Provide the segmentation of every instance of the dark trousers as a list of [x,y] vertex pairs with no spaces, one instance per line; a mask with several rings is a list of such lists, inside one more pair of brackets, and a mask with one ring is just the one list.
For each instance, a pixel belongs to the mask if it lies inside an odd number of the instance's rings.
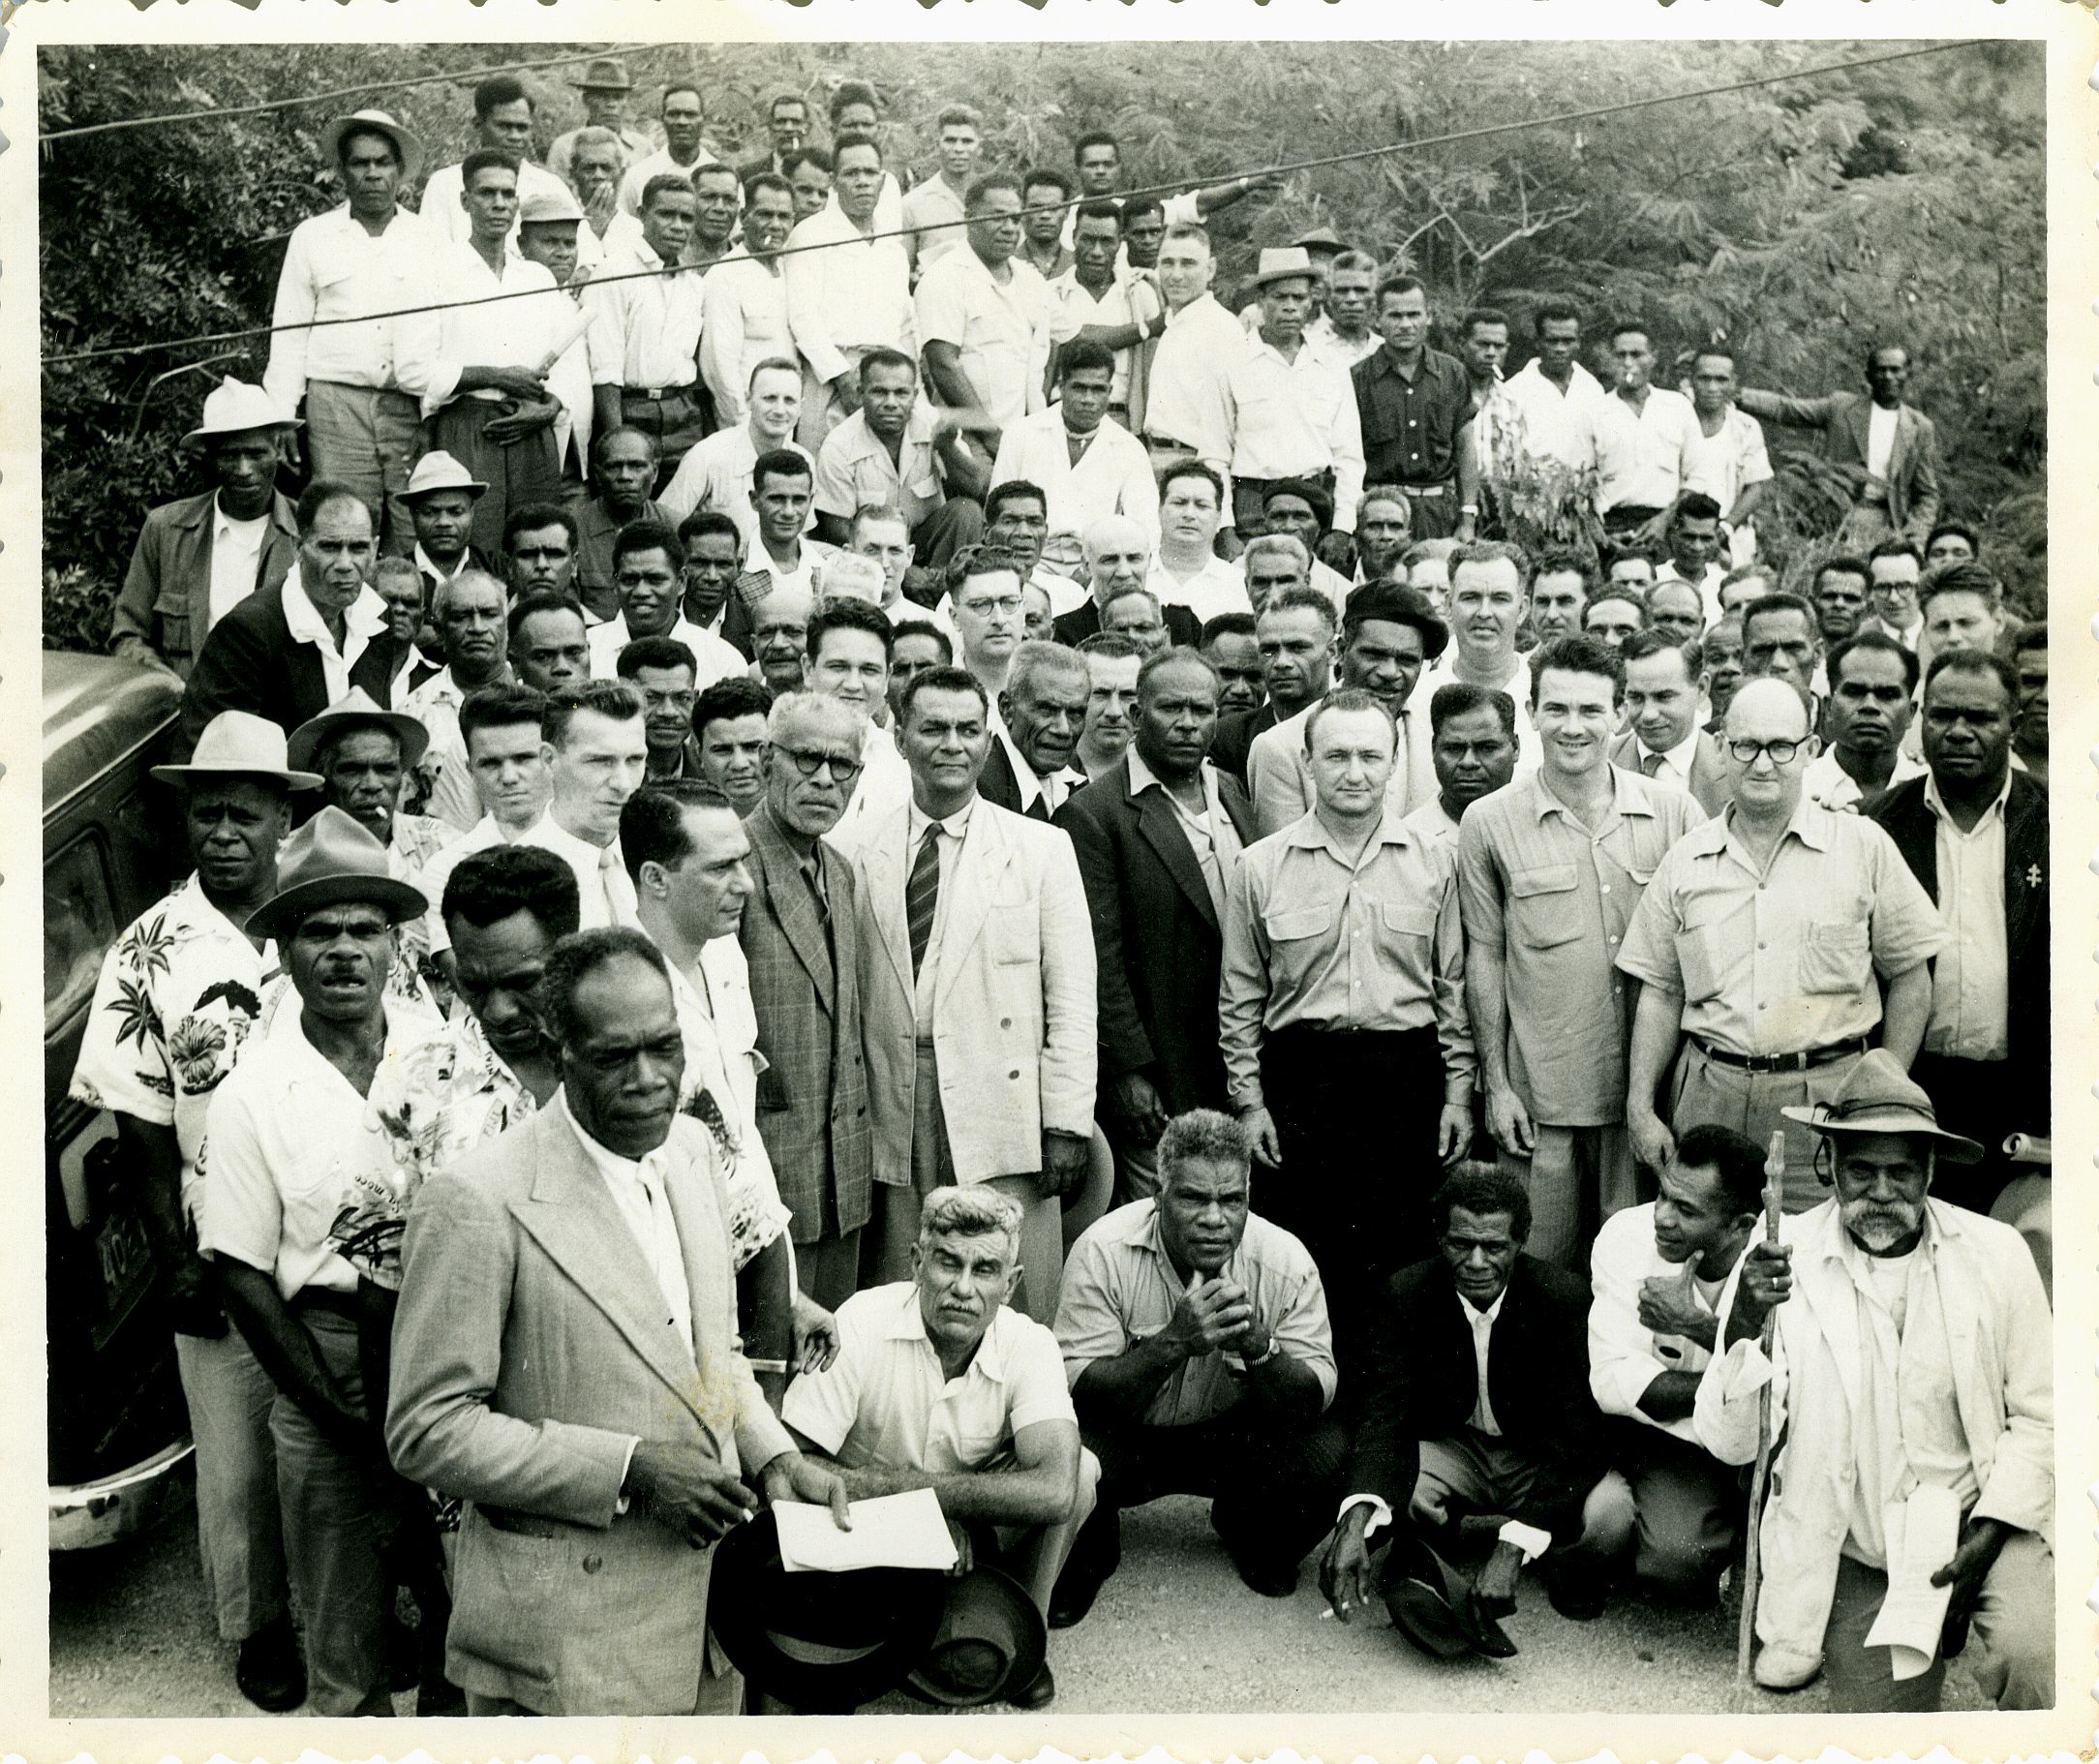
[[943,569],[959,551],[981,541],[985,524],[982,504],[967,497],[950,496],[939,507],[928,513],[911,532],[915,563],[928,568]]
[[1407,497],[1410,512],[1410,537],[1412,541],[1453,536],[1457,529],[1460,502],[1457,484],[1453,482],[1438,485],[1415,485],[1402,483],[1397,486]]
[[1285,482],[1308,482],[1316,485],[1331,497],[1335,486],[1335,472],[1329,468],[1318,472],[1288,479],[1245,477],[1233,477],[1232,524],[1243,535],[1259,532],[1265,529],[1263,501],[1275,485]]
[[657,490],[666,484],[686,452],[715,429],[712,397],[704,386],[696,383],[688,388],[667,388],[656,394],[634,388],[622,388],[622,424],[641,430],[654,437],[658,450]]
[[1614,539],[1627,539],[1662,510],[1657,506],[1638,504],[1620,504],[1602,512],[1601,516],[1606,533]]
[[1102,1466],[1094,1510],[1073,1549],[1065,1572],[1096,1584],[1112,1573],[1120,1559],[1119,1512],[1167,1495],[1184,1493],[1212,1499],[1211,1521],[1219,1536],[1243,1554],[1270,1561],[1280,1569],[1295,1566],[1330,1529],[1343,1490],[1349,1439],[1340,1425],[1327,1417],[1309,1425],[1279,1420],[1246,1403],[1206,1421],[1174,1426],[1137,1425],[1107,1430],[1084,1426],[1081,1439]]
[[1262,1087],[1280,1141],[1282,1169],[1258,1174],[1256,1206],[1264,1218],[1300,1237],[1321,1270],[1345,1393],[1368,1352],[1379,1291],[1389,1274],[1435,1252],[1427,1203],[1443,1178],[1436,1141],[1445,1076],[1435,1028],[1391,1032],[1330,1031],[1293,1026],[1270,1035],[1262,1052]]
[[515,400],[488,401],[467,396],[446,405],[429,420],[431,448],[449,452],[489,489],[474,501],[471,540],[492,559],[500,554],[505,519],[511,510],[534,502],[559,502],[563,487],[553,424],[507,445],[488,441],[484,433],[489,421],[515,411]]
[[2017,1171],[2002,1152],[2005,1139],[2014,1132],[2045,1136],[2050,1128],[2046,1074],[2036,1081],[2007,1061],[1976,1061],[1920,1051],[1912,1064],[1911,1077],[1930,1094],[1938,1123],[1944,1129],[1976,1140],[1985,1148],[1982,1162],[1968,1167],[1938,1159],[1931,1192],[1934,1197],[1986,1214]]

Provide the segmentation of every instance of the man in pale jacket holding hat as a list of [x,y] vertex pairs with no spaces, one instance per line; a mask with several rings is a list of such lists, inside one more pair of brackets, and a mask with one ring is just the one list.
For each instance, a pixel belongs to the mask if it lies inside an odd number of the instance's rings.
[[[1758,1452],[1760,1392],[1771,1390],[1770,1436],[1780,1439],[1761,1528],[1763,1576],[1756,1683],[1789,1690],[1825,1674],[1833,1711],[1936,1711],[1948,1654],[1963,1652],[1984,1694],[2000,1709],[2042,1709],[2054,1703],[2053,1520],[2054,1492],[2050,1308],[2031,1256],[2016,1229],[1930,1197],[1937,1163],[1974,1164],[1982,1147],[1938,1126],[1931,1100],[1885,1049],[1866,1052],[1832,1098],[1782,1111],[1820,1138],[1815,1166],[1833,1198],[1789,1221],[1783,1243],[1753,1243],[1720,1299],[1723,1346],[1703,1372],[1692,1412],[1700,1444],[1725,1462],[1749,1463]],[[1950,1586],[1946,1613],[1892,1649],[1871,1628],[1898,1583],[1910,1599]],[[1767,1357],[1758,1335],[1775,1315],[1775,1346]],[[1914,1581],[1900,1573],[1904,1558],[1920,1565]]]
[[69,1092],[77,1102],[113,1111],[122,1164],[137,1189],[158,1262],[170,1270],[167,1304],[196,1450],[198,1532],[203,1585],[221,1638],[240,1644],[235,1679],[248,1700],[272,1713],[296,1708],[306,1695],[306,1678],[289,1614],[270,1409],[275,1386],[240,1334],[229,1329],[196,1238],[205,1173],[201,1154],[216,1095],[243,1051],[278,966],[276,947],[250,915],[277,892],[278,855],[294,794],[319,789],[319,776],[289,767],[284,731],[248,712],[228,711],[208,724],[189,765],[155,767],[153,777],[181,791],[192,875],[124,930],[105,958]]
[[270,1415],[290,1579],[304,1633],[311,1707],[325,1716],[391,1714],[385,1639],[394,1583],[383,1558],[402,1487],[386,1466],[376,1420],[364,1405],[355,1313],[356,1272],[338,1251],[337,1220],[397,1180],[384,1135],[367,1115],[366,1096],[380,1069],[398,1058],[429,1025],[392,1009],[384,995],[396,926],[424,912],[425,897],[390,874],[385,848],[343,809],[325,806],[284,845],[275,893],[251,912],[247,929],[276,938],[300,1008],[288,999],[221,1088],[213,1110],[198,1247],[215,1262],[224,1305],[276,1388]]
[[279,586],[293,563],[297,535],[292,502],[275,488],[285,437],[299,425],[261,387],[228,378],[205,398],[200,422],[183,438],[208,464],[213,489],[153,508],[146,516],[111,617],[109,649],[116,656],[168,669],[186,680],[212,624],[250,594]]
[[440,238],[425,218],[400,205],[400,193],[419,176],[425,162],[423,143],[387,112],[367,108],[330,122],[320,137],[321,157],[339,169],[348,195],[345,204],[298,224],[288,243],[273,308],[269,358],[262,384],[278,411],[294,414],[303,404],[313,477],[343,481],[364,500],[390,554],[407,555],[412,541],[403,492],[421,446],[419,394],[413,363],[402,360],[402,318],[340,322],[423,304],[430,299]]

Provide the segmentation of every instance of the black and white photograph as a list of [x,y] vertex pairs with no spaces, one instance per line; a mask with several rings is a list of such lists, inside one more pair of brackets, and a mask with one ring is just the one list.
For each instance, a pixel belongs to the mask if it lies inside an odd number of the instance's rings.
[[[2089,566],[2091,485],[2049,469],[2093,413],[2048,420],[2099,277],[2052,206],[2094,122],[2079,10],[1940,9],[1929,37],[1811,35],[1794,7],[1536,35],[1366,40],[1352,8],[869,8],[637,18],[435,6],[427,41],[382,9],[103,8],[10,21],[7,112],[10,600],[40,612],[10,626],[7,895],[26,932],[28,786],[42,780],[44,1207],[15,1209],[10,1597],[48,1721],[210,1721],[211,1749],[290,1756],[298,1717],[738,1718],[675,1744],[700,1757],[841,1744],[754,1717],[887,1717],[850,1755],[1160,1739],[1203,1717],[1213,1756],[1316,1730],[1485,1757],[1674,1731],[1727,1750],[2076,1750],[2092,1730],[2091,1197],[2052,1197],[2058,1107],[2069,1170],[2091,1170],[2089,655],[2069,670],[2066,791],[2050,794],[2051,543]],[[332,1729],[340,1751],[549,1750],[516,1725]],[[2056,587],[2058,635],[2086,644],[2090,593]],[[41,764],[24,753],[30,669],[41,670]]]

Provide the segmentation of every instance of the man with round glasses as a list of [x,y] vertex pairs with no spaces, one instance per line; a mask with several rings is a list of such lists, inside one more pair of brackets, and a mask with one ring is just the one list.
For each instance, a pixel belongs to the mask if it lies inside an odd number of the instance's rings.
[[1787,681],[1768,677],[1746,681],[1729,705],[1722,745],[1733,801],[1724,813],[1692,829],[1663,857],[1627,928],[1616,966],[1642,983],[1630,1046],[1627,1117],[1637,1160],[1658,1171],[1668,1163],[1676,1133],[1701,1122],[1726,1126],[1762,1145],[1781,1127],[1786,1135],[1785,1208],[1797,1213],[1820,1202],[1811,1137],[1780,1112],[1831,1101],[1874,1038],[1905,1071],[1919,1049],[1932,1007],[1929,961],[1948,941],[1940,916],[1882,829],[1856,816],[1835,814],[1803,798],[1803,773],[1818,749],[1801,695]]

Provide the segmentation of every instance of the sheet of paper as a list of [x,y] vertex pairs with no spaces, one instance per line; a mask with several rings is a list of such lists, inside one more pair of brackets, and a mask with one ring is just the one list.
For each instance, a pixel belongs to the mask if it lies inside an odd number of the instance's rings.
[[957,1563],[958,1553],[934,1491],[926,1489],[850,1503],[851,1530],[839,1531],[826,1506],[779,1502],[774,1507],[783,1565],[787,1571],[839,1571],[877,1566],[948,1569]]
[[1950,1562],[1958,1543],[1961,1514],[1958,1498],[1951,1489],[1922,1485],[1903,1503],[1889,1503],[1883,1512],[1889,1590],[1864,1645],[1890,1647],[1893,1678],[1901,1682],[1924,1674],[1935,1659],[1953,1588],[1930,1585],[1932,1575]]

